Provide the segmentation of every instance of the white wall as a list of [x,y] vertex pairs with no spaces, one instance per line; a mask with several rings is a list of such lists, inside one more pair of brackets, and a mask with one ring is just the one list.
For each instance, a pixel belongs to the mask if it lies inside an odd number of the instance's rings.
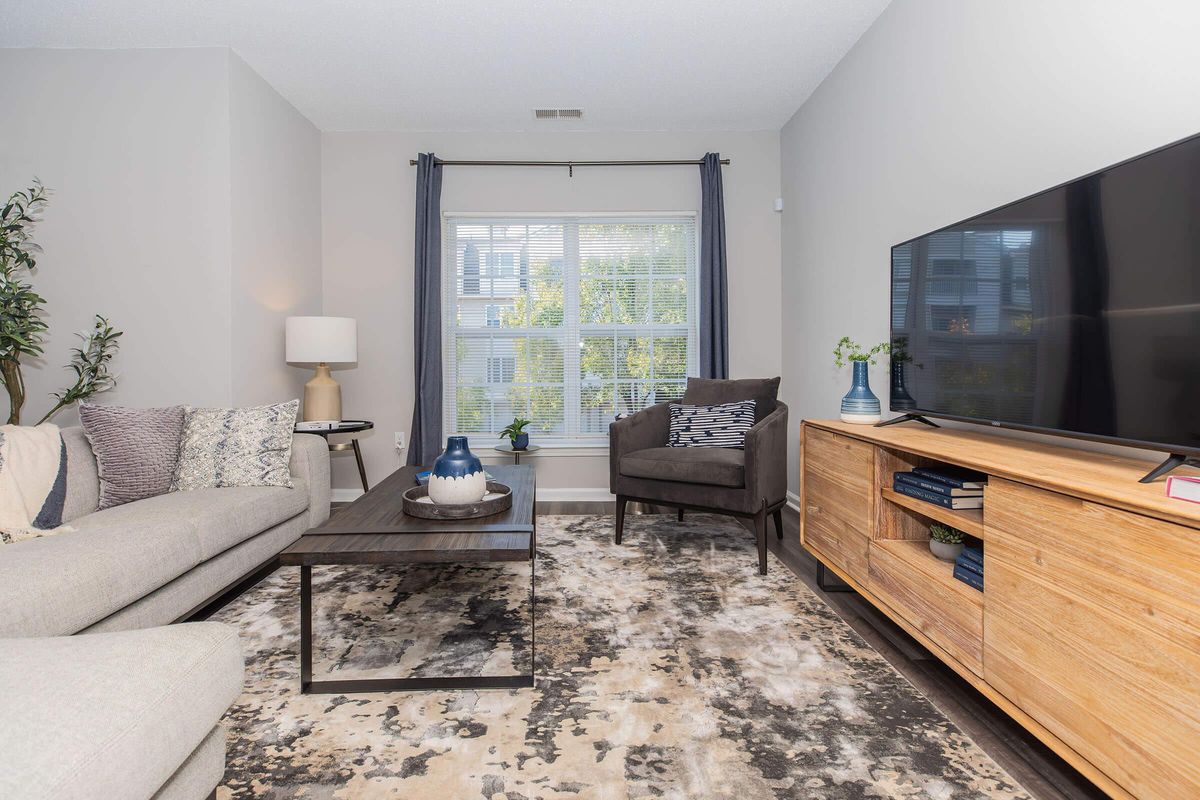
[[[171,404],[224,405],[272,401],[297,396],[305,374],[282,363],[282,317],[289,313],[314,313],[320,310],[320,144],[317,130],[226,48],[137,50],[0,50],[0,104],[6,109],[0,131],[0,194],[6,197],[38,175],[54,193],[36,237],[44,249],[33,284],[48,300],[50,330],[44,362],[25,365],[28,394],[24,421],[34,422],[53,404],[48,393],[64,388],[71,378],[64,370],[77,331],[90,327],[93,313],[103,313],[124,333],[115,365],[119,386],[101,400],[140,406]],[[68,425],[77,419],[71,410],[54,421]]]
[[[889,252],[893,244],[1200,131],[1200,64],[1195,45],[1200,38],[1200,5],[1193,3],[1130,3],[1117,0],[1010,0],[1004,3],[954,0],[895,0],[781,132],[784,209],[782,235],[784,398],[792,407],[793,429],[802,418],[836,418],[839,399],[849,386],[848,371],[833,368],[831,350],[841,335],[872,343],[888,338]],[[872,386],[887,408],[885,363],[872,373]],[[797,489],[796,430],[791,431],[790,486]]]
[[321,255],[320,132],[235,54],[229,51],[231,249],[231,359],[232,404],[242,406],[277,402],[299,396],[310,373],[284,362],[284,319],[288,316],[321,313]]
[[0,130],[0,193],[5,197],[37,176],[54,192],[35,239],[45,248],[32,284],[47,300],[49,332],[44,363],[24,366],[28,392],[24,421],[35,422],[53,403],[48,393],[62,389],[71,379],[64,369],[77,331],[90,327],[93,314],[102,313],[125,333],[116,365],[120,383],[105,401],[145,405],[176,403],[221,404],[230,397],[230,250],[227,55],[223,49],[123,51],[53,50],[0,50],[0,104],[5,110]]
[[[353,316],[359,320],[359,364],[336,375],[343,387],[345,416],[374,419],[377,431],[363,441],[369,477],[374,483],[401,463],[392,443],[394,431],[410,431],[413,397],[413,241],[415,170],[408,162],[419,152],[433,151],[444,158],[585,160],[699,158],[705,151],[717,151],[733,160],[723,173],[729,262],[731,366],[734,378],[780,374],[781,309],[776,296],[779,284],[779,216],[772,208],[779,191],[779,141],[777,132],[745,133],[543,134],[385,133],[324,133],[322,158],[324,314]],[[446,167],[441,209],[450,212],[690,211],[699,209],[699,168],[691,167],[578,169],[572,179],[564,169]],[[607,452],[543,452],[529,461],[538,465],[539,489],[607,489]],[[334,487],[353,488],[359,485],[350,458],[335,459]]]

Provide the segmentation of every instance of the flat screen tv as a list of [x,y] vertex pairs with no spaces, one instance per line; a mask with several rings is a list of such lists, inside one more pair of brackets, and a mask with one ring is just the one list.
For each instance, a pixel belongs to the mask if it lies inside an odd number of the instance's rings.
[[890,408],[894,411],[1148,447],[1178,455],[1171,465],[1200,456],[1200,134],[892,247],[891,338],[893,353]]

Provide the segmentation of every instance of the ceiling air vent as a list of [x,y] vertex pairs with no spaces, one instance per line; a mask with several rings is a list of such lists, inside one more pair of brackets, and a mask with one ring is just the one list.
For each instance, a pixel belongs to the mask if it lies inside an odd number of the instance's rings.
[[561,119],[580,119],[583,115],[582,109],[574,108],[538,108],[534,110],[535,118],[540,120]]

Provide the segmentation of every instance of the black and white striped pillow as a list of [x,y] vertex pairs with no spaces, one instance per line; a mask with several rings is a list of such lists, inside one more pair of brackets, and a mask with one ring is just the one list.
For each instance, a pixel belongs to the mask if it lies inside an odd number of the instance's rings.
[[668,447],[689,447],[744,448],[745,435],[755,422],[755,400],[737,402],[717,405],[693,405],[671,404],[670,409],[670,423]]

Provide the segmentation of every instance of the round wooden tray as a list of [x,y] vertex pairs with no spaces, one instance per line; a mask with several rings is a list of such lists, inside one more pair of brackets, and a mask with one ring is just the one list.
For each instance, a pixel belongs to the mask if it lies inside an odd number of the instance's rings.
[[503,512],[512,507],[512,492],[509,486],[489,480],[486,485],[487,493],[499,495],[485,498],[477,503],[465,504],[437,504],[430,502],[422,502],[421,498],[428,497],[428,485],[416,485],[402,493],[402,506],[404,513],[412,516],[429,519],[457,520],[484,517]]

